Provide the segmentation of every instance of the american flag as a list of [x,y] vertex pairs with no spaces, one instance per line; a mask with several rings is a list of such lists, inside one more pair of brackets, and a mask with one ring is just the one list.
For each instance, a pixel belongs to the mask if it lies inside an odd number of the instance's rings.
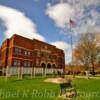
[[71,27],[74,27],[75,26],[75,22],[71,19],[70,19],[69,23]]

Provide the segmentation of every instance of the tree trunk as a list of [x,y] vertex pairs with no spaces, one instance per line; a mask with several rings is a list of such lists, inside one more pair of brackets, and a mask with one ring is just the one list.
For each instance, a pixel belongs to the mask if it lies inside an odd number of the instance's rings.
[[92,61],[92,75],[95,76],[94,64]]

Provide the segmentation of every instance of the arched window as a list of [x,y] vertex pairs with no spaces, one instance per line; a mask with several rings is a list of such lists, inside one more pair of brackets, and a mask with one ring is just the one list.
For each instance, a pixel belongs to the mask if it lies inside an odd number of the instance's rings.
[[56,68],[56,64],[54,64],[53,63],[52,68]]
[[41,65],[42,68],[45,68],[46,66],[45,62],[44,64],[43,62]]
[[47,68],[51,68],[51,64],[47,64]]

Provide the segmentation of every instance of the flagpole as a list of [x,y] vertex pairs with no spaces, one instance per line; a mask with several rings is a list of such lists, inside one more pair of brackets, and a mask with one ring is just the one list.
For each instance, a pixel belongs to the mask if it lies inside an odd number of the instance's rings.
[[73,41],[72,30],[71,32],[72,28],[71,26],[73,26],[71,24],[73,23],[70,23],[70,31],[71,37],[70,35],[71,42],[70,40],[71,44],[71,60],[72,60],[71,64],[72,74],[74,75],[72,67],[73,67]]
[[[72,57],[73,59],[72,55],[73,57],[72,53],[73,49],[72,51],[72,38],[71,27],[71,23],[70,25],[70,32],[71,36],[70,37],[71,41],[70,39],[71,45],[71,67],[72,69],[73,60]],[[73,73],[73,70],[72,71]]]

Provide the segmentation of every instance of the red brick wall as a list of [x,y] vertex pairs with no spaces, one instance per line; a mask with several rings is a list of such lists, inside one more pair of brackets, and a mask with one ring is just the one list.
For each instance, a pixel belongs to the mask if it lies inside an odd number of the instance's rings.
[[1,47],[1,63],[2,67],[3,67],[7,66],[8,56],[9,50],[8,52],[9,44],[9,39],[8,39],[4,41]]
[[[64,70],[65,66],[65,59],[63,50],[57,49],[56,47],[44,42],[42,42],[38,40],[35,39],[33,40],[28,39],[18,35],[16,35],[12,36],[8,41],[7,39],[2,45],[1,52],[2,50],[2,64],[4,67],[8,65],[9,66],[14,66],[14,60],[20,60],[21,63],[20,66],[24,66],[24,62],[26,61],[30,62],[31,66],[40,67],[41,67],[41,62],[45,62],[47,65],[48,63],[52,65],[55,64],[56,64],[56,68],[63,68]],[[17,51],[20,53],[18,54],[15,53],[17,47],[18,48],[21,50]],[[27,52],[27,55],[24,54]]]

